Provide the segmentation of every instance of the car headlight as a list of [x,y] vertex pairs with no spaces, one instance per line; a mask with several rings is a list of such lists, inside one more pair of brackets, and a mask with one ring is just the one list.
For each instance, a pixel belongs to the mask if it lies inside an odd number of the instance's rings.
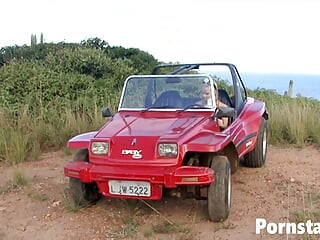
[[158,150],[159,156],[164,157],[177,157],[178,152],[177,145],[178,144],[170,143],[160,143],[158,146]]
[[107,142],[92,142],[91,146],[91,150],[93,154],[100,155],[106,155],[108,153],[109,149],[109,143]]

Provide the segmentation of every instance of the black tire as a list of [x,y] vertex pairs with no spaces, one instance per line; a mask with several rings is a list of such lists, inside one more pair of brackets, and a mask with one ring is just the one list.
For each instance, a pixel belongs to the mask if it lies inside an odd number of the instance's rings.
[[75,204],[79,205],[80,206],[86,206],[96,202],[97,201],[101,198],[101,195],[97,186],[96,183],[84,183],[80,181],[82,180],[75,178],[70,178],[69,181],[69,189],[71,197]]
[[[95,182],[89,183],[85,183],[81,182],[81,180],[77,178],[70,178],[69,181],[69,189],[71,197],[75,204],[79,205],[80,206],[85,206],[94,203],[100,199],[101,195],[98,188],[96,183]],[[89,162],[89,158],[88,149],[79,149],[74,158],[74,161],[78,161]]]
[[258,134],[257,141],[255,148],[252,151],[245,155],[244,160],[244,165],[248,167],[254,168],[261,167],[265,164],[267,152],[267,121],[263,118],[262,117]]
[[230,211],[231,201],[231,168],[230,163],[227,157],[223,156],[215,156],[212,160],[211,167],[215,173],[215,182],[211,183],[208,189],[208,198],[207,202],[208,204],[208,212],[210,220],[216,222],[221,222],[225,220],[228,216]]
[[76,153],[73,159],[73,161],[89,162],[89,156],[88,149],[79,149]]

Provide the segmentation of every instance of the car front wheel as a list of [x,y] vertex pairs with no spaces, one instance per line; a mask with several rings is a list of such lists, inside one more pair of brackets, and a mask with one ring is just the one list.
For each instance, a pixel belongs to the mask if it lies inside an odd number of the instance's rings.
[[[98,188],[96,183],[95,182],[89,183],[85,183],[81,182],[81,180],[77,178],[70,178],[69,181],[69,189],[71,197],[75,204],[82,206],[88,205],[95,202],[101,198],[101,195]],[[76,154],[74,158],[74,161],[78,161],[87,162],[89,161],[88,153],[88,149],[80,149]]]
[[230,163],[227,157],[223,156],[216,156],[212,159],[211,168],[214,170],[215,178],[214,182],[211,183],[208,189],[208,211],[210,221],[219,222],[224,221],[228,216],[230,211],[231,203],[231,168]]

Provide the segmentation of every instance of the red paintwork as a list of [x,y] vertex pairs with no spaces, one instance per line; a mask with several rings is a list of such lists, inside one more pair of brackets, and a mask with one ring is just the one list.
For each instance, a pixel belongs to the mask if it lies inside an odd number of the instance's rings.
[[[236,146],[241,140],[241,139],[250,134],[254,133],[258,133],[260,125],[262,118],[262,116],[266,110],[266,107],[264,102],[259,101],[252,98],[248,98],[248,100],[241,113],[238,117],[224,132],[229,132],[232,137],[232,141]],[[238,153],[240,158],[244,156],[247,153],[251,151],[255,148],[256,144],[257,136],[249,139],[238,147],[237,148]],[[252,140],[252,144],[248,147],[245,146],[248,141]]]
[[78,135],[69,140],[67,146],[69,148],[89,148],[89,140],[93,138],[97,133],[97,131],[93,132],[85,133],[84,134]]
[[[85,183],[92,182],[96,182],[102,194],[106,196],[115,197],[115,195],[109,194],[108,181],[113,179],[126,180],[147,181],[151,183],[151,190],[152,192],[151,197],[138,197],[140,198],[144,198],[156,200],[161,198],[162,194],[162,187],[170,188],[174,188],[180,185],[209,185],[214,179],[214,175],[213,170],[205,167],[185,166],[177,167],[169,167],[169,168],[158,166],[132,167],[125,169],[121,166],[113,167],[115,166],[97,165],[91,163],[81,162],[71,162],[66,164],[64,171],[65,175],[69,177],[78,178]],[[198,177],[198,181],[191,181],[184,182],[182,177]],[[130,198],[136,198],[135,196]]]
[[[119,111],[99,131],[80,135],[71,139],[67,146],[71,148],[90,148],[90,142],[95,141],[108,141],[110,150],[107,156],[94,155],[89,150],[89,163],[79,162],[71,162],[65,165],[65,176],[79,178],[84,182],[96,182],[101,192],[106,196],[125,198],[122,196],[110,195],[108,188],[108,179],[147,181],[151,183],[152,195],[146,199],[160,199],[163,187],[172,188],[182,185],[209,185],[214,179],[213,171],[205,167],[182,166],[183,158],[188,151],[203,152],[216,152],[230,144],[234,144],[240,157],[254,149],[256,143],[257,135],[238,145],[240,141],[247,135],[258,132],[262,116],[265,111],[265,103],[249,98],[238,118],[226,129],[221,132],[216,122],[210,119],[212,112],[164,112],[150,111],[142,113],[138,111]],[[159,143],[178,143],[178,156],[174,158],[165,158],[158,156],[157,149]],[[133,159],[131,155],[122,155],[122,149],[129,150],[142,150],[142,159]],[[182,182],[182,177],[198,177],[198,181]],[[130,145],[135,137],[136,141],[135,146]],[[250,146],[245,146],[249,141],[253,141]],[[141,197],[134,197],[124,196],[127,198],[143,198]]]

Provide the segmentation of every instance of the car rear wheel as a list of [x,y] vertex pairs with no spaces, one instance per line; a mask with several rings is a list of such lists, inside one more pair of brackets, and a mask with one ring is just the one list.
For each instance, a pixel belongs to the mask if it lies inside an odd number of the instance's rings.
[[[85,183],[81,182],[81,180],[77,178],[70,178],[69,181],[69,189],[71,197],[75,204],[82,206],[90,204],[95,202],[101,198],[101,195],[98,188],[96,183],[95,182],[91,183]],[[74,158],[74,161],[79,161],[88,162],[89,158],[88,149],[80,149],[76,154]]]
[[208,211],[210,221],[219,222],[224,221],[228,216],[230,211],[231,203],[231,170],[230,163],[227,157],[223,156],[215,156],[212,160],[211,167],[214,171],[215,175],[215,180],[210,185],[208,189]]
[[263,166],[266,160],[267,148],[267,121],[263,118],[262,118],[257,138],[257,142],[255,148],[245,156],[244,160],[244,164],[245,166],[254,168]]

